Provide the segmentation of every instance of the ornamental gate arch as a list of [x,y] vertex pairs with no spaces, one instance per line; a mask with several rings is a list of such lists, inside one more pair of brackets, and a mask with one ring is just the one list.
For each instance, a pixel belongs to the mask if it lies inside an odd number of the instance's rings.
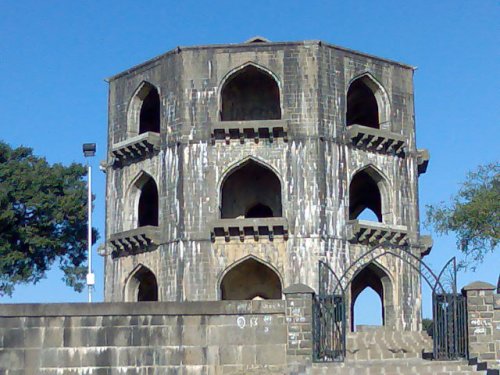
[[[418,257],[410,252],[407,247],[395,246],[389,243],[383,243],[372,248],[355,260],[339,277],[325,261],[319,261],[318,268],[319,282],[318,293],[315,297],[313,309],[314,341],[313,355],[316,362],[343,362],[346,354],[346,334],[347,330],[346,307],[346,291],[353,279],[354,274],[360,264],[369,264],[386,255],[392,255],[404,261],[419,273],[432,290],[433,322],[433,358],[441,360],[451,360],[467,356],[467,325],[466,302],[465,297],[457,292],[456,280],[457,270],[455,257],[451,258],[437,276],[429,266]],[[375,251],[383,247],[382,253]]]

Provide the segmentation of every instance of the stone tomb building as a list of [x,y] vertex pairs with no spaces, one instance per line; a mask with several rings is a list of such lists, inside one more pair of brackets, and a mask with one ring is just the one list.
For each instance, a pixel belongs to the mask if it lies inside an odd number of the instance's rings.
[[273,43],[259,37],[241,44],[181,47],[130,69],[109,79],[109,111],[106,202],[105,295],[107,302],[136,301],[187,301],[281,299],[285,288],[300,282],[318,291],[318,261],[325,260],[339,277],[348,269],[347,297],[351,307],[347,318],[354,327],[353,307],[357,297],[368,286],[381,297],[383,325],[396,330],[419,331],[421,324],[420,274],[409,263],[389,254],[376,258],[358,258],[374,247],[382,254],[386,245],[404,246],[416,256],[422,257],[430,251],[429,239],[419,233],[418,176],[426,170],[429,154],[416,146],[413,82],[414,67],[316,41]]
[[[105,258],[105,302],[93,304],[0,304],[0,375],[34,375],[293,374],[499,374],[500,360],[500,296],[489,283],[474,283],[466,287],[468,351],[446,361],[423,359],[424,354],[433,352],[433,342],[421,328],[421,285],[420,259],[430,251],[431,238],[419,234],[418,177],[426,168],[430,154],[416,148],[412,67],[316,41],[272,43],[260,37],[241,44],[178,48],[109,79],[108,159],[103,163],[107,178],[106,241],[100,252]],[[324,263],[337,275],[344,293],[340,310],[327,305],[329,319],[342,309],[342,332],[324,329],[321,307]],[[381,308],[365,307],[374,315],[378,313],[384,329],[355,328],[354,304],[365,288],[371,288],[380,296]],[[341,335],[345,343],[341,357],[334,354]]]

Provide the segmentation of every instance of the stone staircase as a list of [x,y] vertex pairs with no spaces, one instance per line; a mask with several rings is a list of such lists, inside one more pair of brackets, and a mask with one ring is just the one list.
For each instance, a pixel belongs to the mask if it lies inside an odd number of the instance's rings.
[[487,374],[486,371],[476,371],[473,366],[469,366],[466,360],[448,361],[422,360],[423,353],[432,353],[432,339],[424,332],[399,332],[381,328],[352,333],[348,333],[346,345],[347,351],[344,363],[314,363],[312,367],[312,374],[365,375],[404,375],[417,374],[450,375],[472,375]]
[[399,359],[422,358],[422,353],[431,353],[433,349],[433,345],[432,338],[425,332],[418,332],[392,331],[381,328],[358,332],[348,333],[346,345],[347,350],[346,357],[350,360],[368,360]]
[[313,374],[318,375],[334,374],[343,375],[414,375],[418,374],[431,375],[486,375],[487,371],[476,371],[472,366],[468,366],[467,361],[429,361],[421,359],[387,359],[385,360],[363,360],[351,361],[347,360],[343,363],[313,364]]

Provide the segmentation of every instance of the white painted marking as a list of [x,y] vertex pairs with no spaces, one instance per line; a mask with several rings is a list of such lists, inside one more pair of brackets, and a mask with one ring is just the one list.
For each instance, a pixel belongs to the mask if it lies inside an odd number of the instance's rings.
[[240,315],[237,319],[237,324],[240,329],[243,329],[246,325],[246,321],[245,317],[241,316]]

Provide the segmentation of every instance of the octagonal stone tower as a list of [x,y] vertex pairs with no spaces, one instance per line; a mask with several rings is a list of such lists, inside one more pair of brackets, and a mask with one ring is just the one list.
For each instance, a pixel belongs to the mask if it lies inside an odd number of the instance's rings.
[[430,251],[419,231],[418,175],[426,170],[428,152],[416,149],[412,67],[317,41],[273,43],[260,37],[241,44],[181,47],[132,68],[109,79],[109,112],[106,203],[105,301],[199,301],[223,299],[282,298],[282,290],[292,284],[303,283],[317,290],[319,260],[326,261],[338,276],[345,274],[347,295],[352,307],[361,290],[371,286],[381,297],[384,324],[396,329],[415,330],[420,328],[420,275],[411,263],[389,253],[387,247],[403,246],[418,258]]

